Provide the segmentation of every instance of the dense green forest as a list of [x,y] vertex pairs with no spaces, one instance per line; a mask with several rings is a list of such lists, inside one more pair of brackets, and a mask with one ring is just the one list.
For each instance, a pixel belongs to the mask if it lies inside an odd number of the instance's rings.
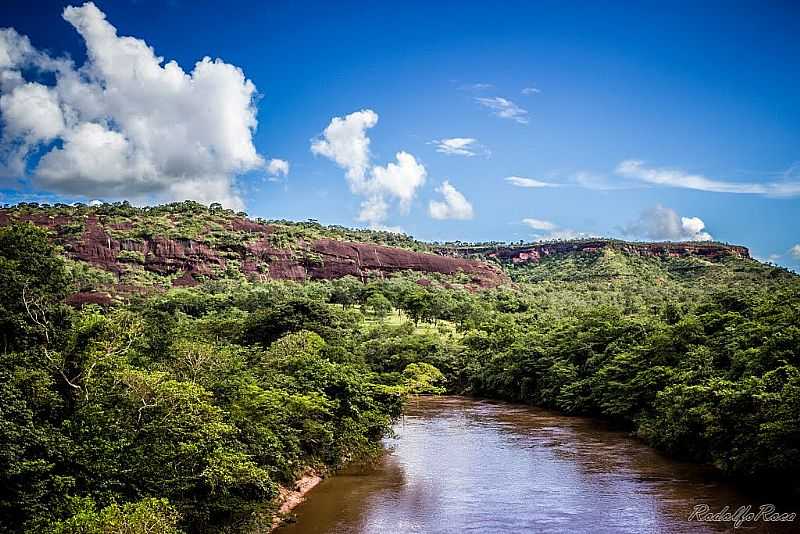
[[[796,491],[800,468],[800,276],[750,259],[645,258],[626,255],[614,250],[542,259],[539,263],[504,266],[513,283],[482,291],[468,291],[457,278],[408,272],[364,282],[351,277],[304,283],[248,280],[237,271],[194,287],[131,295],[110,306],[68,307],[63,300],[96,275],[65,259],[45,231],[31,224],[12,224],[0,229],[0,326],[3,348],[0,358],[0,531],[61,533],[236,532],[269,526],[279,485],[289,485],[307,469],[332,470],[349,461],[376,453],[408,394],[450,392],[514,400],[609,419],[654,446],[677,457],[714,464],[723,473],[740,480],[768,482]],[[301,231],[337,233],[309,223]]]

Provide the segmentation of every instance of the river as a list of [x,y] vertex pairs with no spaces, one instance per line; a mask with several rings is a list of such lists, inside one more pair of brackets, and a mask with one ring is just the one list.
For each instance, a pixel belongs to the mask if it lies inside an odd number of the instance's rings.
[[[323,481],[294,512],[297,521],[280,528],[277,534],[359,533],[560,533],[564,532],[633,533],[732,532],[732,523],[687,521],[695,505],[707,503],[710,512],[752,504],[753,510],[772,501],[757,495],[749,495],[719,479],[709,467],[673,461],[625,434],[592,419],[564,416],[539,408],[459,397],[425,397],[410,401],[405,417],[395,427],[396,437],[386,439],[386,453],[372,465],[353,467]],[[800,517],[792,523],[746,522],[736,532],[800,532]],[[777,503],[779,512],[793,512],[785,504]]]

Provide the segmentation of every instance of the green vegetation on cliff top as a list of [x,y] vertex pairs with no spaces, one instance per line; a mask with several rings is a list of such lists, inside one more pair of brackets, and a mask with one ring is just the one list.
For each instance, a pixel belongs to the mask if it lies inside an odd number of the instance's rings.
[[[257,232],[250,226],[235,224],[242,221],[269,226],[275,246],[289,249],[299,240],[311,241],[324,238],[363,243],[369,243],[423,252],[432,252],[443,250],[491,249],[495,247],[525,247],[524,242],[506,243],[496,241],[486,242],[461,242],[430,243],[417,240],[406,234],[381,230],[349,228],[337,225],[324,226],[312,218],[306,221],[270,220],[261,218],[249,219],[246,213],[225,209],[219,204],[204,205],[193,201],[186,201],[162,205],[138,207],[125,202],[105,203],[96,205],[23,203],[0,208],[0,213],[15,221],[30,219],[45,222],[49,219],[59,235],[65,238],[78,238],[83,231],[86,219],[93,217],[112,237],[124,239],[139,239],[157,236],[174,239],[188,239],[214,246],[239,243],[252,239]],[[621,246],[627,242],[602,237],[601,241]],[[597,242],[596,238],[567,240],[573,242]],[[484,258],[485,254],[472,254]],[[549,243],[564,242],[559,239]]]

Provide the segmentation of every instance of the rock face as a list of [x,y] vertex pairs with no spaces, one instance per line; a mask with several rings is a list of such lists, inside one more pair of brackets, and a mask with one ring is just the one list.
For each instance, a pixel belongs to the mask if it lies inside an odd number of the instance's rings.
[[[160,274],[175,274],[182,271],[185,275],[214,275],[215,269],[224,269],[226,263],[217,252],[204,244],[188,240],[175,240],[157,236],[146,239],[115,239],[110,236],[96,218],[90,217],[85,220],[85,228],[83,233],[78,239],[66,239],[63,245],[68,255],[75,259],[87,262],[102,269],[116,273],[122,272],[125,264],[131,261],[123,259],[124,252],[141,254],[143,267],[148,271]],[[194,285],[195,281],[191,280],[182,285]],[[176,282],[183,279],[179,277]]]
[[[80,235],[68,235],[63,229],[71,222],[67,218],[34,215],[14,218],[18,221],[29,221],[52,230],[68,256],[119,275],[135,263],[152,273],[175,276],[171,284],[178,286],[195,286],[201,278],[214,278],[233,265],[252,279],[289,279],[294,280],[333,279],[351,275],[363,280],[405,270],[452,275],[461,273],[468,277],[468,285],[475,287],[494,287],[508,280],[500,268],[483,261],[420,252],[371,244],[325,239],[313,241],[297,241],[286,248],[273,246],[270,239],[271,227],[243,218],[230,220],[230,230],[243,233],[248,237],[239,243],[228,243],[213,247],[192,239],[172,239],[159,236],[131,239],[115,239],[108,231],[130,229],[122,224],[104,226],[97,217],[90,216],[82,220],[83,230]],[[0,209],[0,225],[9,224],[12,218]]]
[[[118,275],[117,290],[123,292],[142,292],[143,287],[128,283],[125,274],[134,271],[168,276],[173,286],[193,286],[203,279],[219,277],[231,269],[237,269],[252,279],[286,279],[295,280],[334,279],[350,275],[365,280],[406,270],[464,276],[463,283],[472,288],[494,287],[509,280],[501,268],[502,264],[536,263],[547,257],[579,253],[598,253],[608,248],[632,255],[661,258],[696,257],[714,261],[727,257],[749,258],[748,248],[716,243],[646,243],[599,239],[516,245],[444,247],[433,253],[423,253],[401,248],[333,239],[287,238],[279,233],[279,227],[236,216],[225,220],[226,239],[203,239],[203,230],[193,239],[167,237],[169,231],[153,230],[154,235],[132,231],[136,219],[114,223],[90,213],[74,218],[42,211],[22,215],[6,208],[0,210],[0,226],[15,221],[28,221],[53,231],[56,240],[69,256]],[[99,296],[81,296],[87,302]]]
[[323,257],[322,263],[308,269],[312,277],[325,278],[350,274],[357,276],[363,276],[364,271],[376,271],[386,273],[408,270],[452,275],[462,273],[470,276],[472,282],[482,286],[495,286],[505,279],[498,269],[483,262],[416,252],[407,250],[359,243],[351,243],[327,239],[317,241],[312,244],[312,250]]
[[322,239],[302,244],[299,250],[273,248],[269,243],[269,238],[265,238],[246,245],[246,257],[251,258],[242,265],[245,273],[257,273],[259,265],[266,264],[270,278],[299,280],[310,279],[334,279],[350,275],[365,280],[372,275],[381,276],[405,270],[452,275],[462,273],[469,276],[472,284],[482,287],[493,287],[505,281],[507,277],[496,267],[481,261],[416,252],[408,250],[365,243],[349,242],[331,239]]
[[478,255],[516,264],[530,262],[535,263],[546,257],[576,253],[596,253],[606,249],[614,249],[631,255],[666,258],[671,257],[697,257],[715,261],[725,257],[750,258],[747,247],[714,243],[692,242],[667,242],[647,243],[627,242],[611,240],[584,240],[514,246],[478,247],[464,247],[441,249],[440,253],[466,257]]

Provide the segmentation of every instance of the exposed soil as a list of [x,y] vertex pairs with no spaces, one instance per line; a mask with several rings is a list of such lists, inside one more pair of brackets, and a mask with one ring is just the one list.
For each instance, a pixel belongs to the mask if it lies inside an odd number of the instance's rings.
[[283,520],[291,511],[305,500],[306,494],[319,484],[324,479],[321,475],[314,471],[309,471],[294,483],[293,488],[281,487],[277,499],[281,503],[273,520],[271,530],[275,530],[281,524]]

